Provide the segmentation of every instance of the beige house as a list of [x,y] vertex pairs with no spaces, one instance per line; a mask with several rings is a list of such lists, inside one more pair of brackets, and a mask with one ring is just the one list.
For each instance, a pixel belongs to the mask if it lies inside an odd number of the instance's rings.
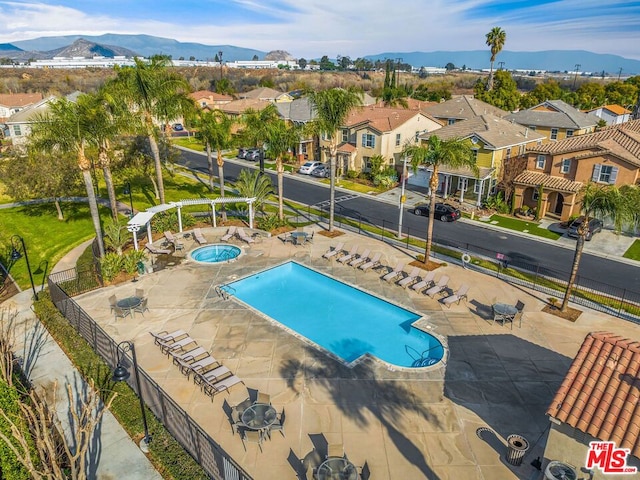
[[294,98],[286,92],[281,92],[277,90],[271,88],[265,87],[261,87],[250,91],[238,94],[238,98],[243,99],[247,99],[268,101],[274,103],[282,103],[291,102]]
[[[515,206],[519,208],[525,205],[535,209],[540,203],[541,211],[538,216],[550,216],[566,222],[571,216],[580,214],[580,192],[585,183],[592,182],[605,185],[609,184],[618,186],[640,184],[640,120],[635,120],[619,125],[608,127],[593,133],[577,136],[554,142],[543,143],[527,149],[527,170],[515,178]],[[539,201],[540,191],[543,195]]]
[[6,122],[12,115],[30,106],[35,104],[43,99],[43,95],[39,93],[22,93],[18,94],[0,94],[0,123]]
[[444,125],[451,125],[455,123],[482,115],[490,114],[496,117],[504,117],[509,113],[475,98],[471,95],[462,95],[440,103],[436,103],[422,102],[426,105],[420,109],[440,121]]
[[50,102],[57,98],[54,96],[50,96],[35,103],[15,113],[5,122],[8,132],[8,137],[15,147],[24,146],[31,131],[31,127],[37,115],[44,114],[48,110]]
[[[370,159],[379,154],[386,160],[387,164],[402,169],[402,163],[401,152],[406,142],[416,141],[419,134],[432,131],[441,128],[441,123],[419,111],[394,108],[361,107],[353,110],[349,115],[345,123],[337,133],[339,144],[338,150],[337,169],[339,173],[343,174],[350,170],[360,172],[370,170]],[[324,135],[320,140],[322,161],[326,162],[330,160],[329,155],[330,142]]]
[[238,118],[248,110],[260,111],[272,104],[270,101],[255,99],[241,99],[239,100],[234,100],[218,107],[224,113],[233,118]]
[[206,90],[199,90],[188,95],[202,108],[207,108],[214,109],[233,101],[233,97]]

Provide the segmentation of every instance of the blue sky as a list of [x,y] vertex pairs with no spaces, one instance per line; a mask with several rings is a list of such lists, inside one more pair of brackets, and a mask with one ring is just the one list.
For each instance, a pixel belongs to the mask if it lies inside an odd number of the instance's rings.
[[78,0],[8,1],[0,0],[0,43],[69,34],[96,35],[107,33],[146,34],[209,45],[232,45],[266,51],[278,49],[288,50],[295,58],[343,55],[353,58],[384,52],[486,50],[485,35],[493,26],[499,26],[507,32],[506,51],[532,51],[558,49],[576,49],[640,59],[640,1],[609,0],[262,0]]

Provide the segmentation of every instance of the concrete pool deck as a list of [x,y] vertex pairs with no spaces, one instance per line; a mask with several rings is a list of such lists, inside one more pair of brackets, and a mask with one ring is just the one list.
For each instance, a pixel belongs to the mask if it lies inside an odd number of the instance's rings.
[[[179,265],[140,277],[138,282],[111,286],[76,297],[79,304],[116,340],[134,340],[140,365],[256,480],[305,479],[295,471],[296,459],[309,461],[315,448],[322,455],[327,443],[342,443],[350,460],[360,467],[367,460],[373,478],[383,480],[408,479],[537,479],[543,476],[529,464],[535,457],[542,457],[549,423],[544,413],[587,332],[605,330],[631,338],[640,338],[640,326],[586,309],[574,324],[541,311],[547,298],[542,294],[513,286],[498,279],[452,265],[442,266],[435,277],[446,274],[454,291],[463,283],[470,284],[469,300],[447,308],[436,300],[381,280],[382,272],[362,272],[320,256],[339,241],[384,253],[381,263],[394,267],[398,260],[411,261],[411,253],[360,235],[348,233],[332,240],[316,233],[313,244],[294,246],[272,237],[246,247],[244,256],[232,263],[205,265],[186,260]],[[445,337],[448,349],[447,362],[425,372],[393,371],[370,359],[351,370],[234,301],[220,299],[213,287],[291,258],[425,315],[434,334]],[[183,329],[246,383],[209,399],[161,353],[148,332]],[[247,444],[246,452],[239,437],[233,434],[222,405],[226,401],[232,405],[247,398],[249,389],[267,392],[277,411],[286,410],[285,437],[276,432],[263,445],[262,454],[256,444]],[[119,298],[133,295],[135,288],[143,288],[149,299],[149,312],[115,321],[109,309],[108,297],[115,293]],[[522,327],[494,324],[490,320],[491,305],[497,301],[514,304],[519,299],[526,304]],[[526,437],[531,445],[520,468],[505,463],[506,436],[516,433]],[[209,242],[217,240],[227,229],[202,229]],[[489,434],[477,435],[480,427],[489,428]],[[185,239],[187,251],[195,246]],[[300,295],[310,294],[301,286]],[[313,478],[309,467],[306,478]]]

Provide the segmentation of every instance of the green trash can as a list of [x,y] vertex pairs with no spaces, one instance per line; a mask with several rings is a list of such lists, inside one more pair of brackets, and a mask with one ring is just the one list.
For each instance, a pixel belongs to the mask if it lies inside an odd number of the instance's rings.
[[138,275],[144,275],[146,272],[144,263],[142,261],[138,261],[137,264],[137,269]]

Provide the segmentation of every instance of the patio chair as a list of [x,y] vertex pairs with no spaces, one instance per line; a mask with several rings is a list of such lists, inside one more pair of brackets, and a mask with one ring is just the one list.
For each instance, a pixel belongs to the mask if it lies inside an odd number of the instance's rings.
[[168,231],[164,231],[164,236],[167,241],[168,242],[172,244],[174,248],[174,251],[182,250],[184,247],[184,245],[176,239],[172,232]]
[[363,480],[369,480],[371,475],[369,467],[367,461],[365,461],[365,462],[361,469],[360,475],[360,479]]
[[153,254],[157,255],[164,254],[171,254],[171,251],[167,249],[159,248],[148,242],[145,246],[146,249]]
[[217,368],[221,364],[214,358],[209,354],[198,360],[193,361],[192,362],[190,356],[183,360],[178,360],[178,365],[180,370],[182,374],[186,375],[188,380],[192,373],[198,373],[206,369],[210,369]]
[[149,332],[154,338],[154,343],[159,346],[162,343],[170,344],[171,343],[182,339],[188,337],[188,333],[183,330],[176,330],[170,333],[166,331],[162,331],[157,333]]
[[522,312],[525,306],[525,305],[522,301],[518,300],[516,303],[515,308],[519,311],[517,312]]
[[370,250],[371,249],[366,249],[360,254],[358,254],[348,262],[348,265],[355,267],[369,260]]
[[443,299],[441,303],[445,304],[449,309],[451,304],[455,302],[459,304],[461,300],[467,300],[467,293],[469,289],[469,285],[463,284],[456,292],[449,296]]
[[141,288],[137,288],[136,287],[134,296],[137,298],[141,298],[141,299],[145,298],[144,291],[145,290]]
[[418,277],[422,270],[418,267],[413,267],[413,269],[402,279],[398,282],[398,285],[404,288],[418,281]]
[[173,352],[178,352],[182,351],[185,352],[193,349],[197,345],[194,339],[188,336],[180,340],[169,343],[160,342],[160,348],[162,352],[168,356]]
[[359,267],[362,271],[366,271],[370,269],[378,267],[380,264],[380,260],[382,255],[380,252],[376,252],[372,258],[368,261],[360,265]]
[[326,458],[346,458],[346,455],[344,451],[344,447],[343,444],[328,444],[327,449],[327,454]]
[[425,291],[425,292],[428,296],[432,298],[437,294],[442,293],[447,287],[447,283],[448,285],[449,278],[447,275],[443,275],[440,279],[437,284],[430,288]]
[[261,453],[262,451],[262,446],[263,436],[261,432],[255,430],[245,429],[244,430],[241,437],[245,451],[246,451],[246,442],[257,443]]
[[345,263],[354,258],[357,254],[358,246],[354,245],[348,253],[337,258],[337,261],[341,263]]
[[344,242],[339,242],[335,247],[331,247],[328,251],[323,254],[322,257],[326,259],[330,259],[342,252],[344,247]]
[[114,294],[109,297],[110,311],[113,312],[117,306],[117,296]]
[[217,382],[221,381],[230,376],[232,376],[232,374],[228,367],[222,365],[205,373],[198,372],[194,372],[194,383],[200,386],[201,390],[205,388],[207,384],[214,384]]
[[237,228],[236,226],[232,226],[228,228],[227,233],[223,235],[220,239],[220,241],[224,242],[228,242],[230,240],[235,236]]
[[270,395],[262,392],[258,392],[257,395],[255,404],[256,403],[265,404],[270,405],[271,403]]
[[173,358],[173,365],[180,366],[181,362],[185,362],[190,363],[201,359],[209,355],[209,354],[202,346],[198,346],[194,349],[189,351],[179,352],[172,352],[170,353]]
[[228,391],[233,386],[239,383],[245,384],[240,378],[235,375],[230,375],[222,380],[214,383],[211,383],[207,381],[204,385],[204,393],[209,396],[210,396],[212,401],[214,396],[218,393],[224,391]]
[[115,318],[116,321],[119,318],[124,318],[130,315],[131,315],[131,310],[127,308],[127,309],[119,307],[117,305],[113,307]]
[[386,274],[382,277],[383,280],[388,282],[395,279],[400,275],[401,275],[404,267],[405,263],[404,261],[398,261],[395,268],[390,272]]
[[277,238],[283,242],[283,244],[286,244],[288,242],[293,243],[293,238],[290,233],[288,233],[283,236],[278,236]]
[[255,242],[255,240],[245,232],[244,228],[240,227],[236,229],[236,235],[240,240],[245,242],[246,243],[250,244]]
[[148,305],[147,307],[148,302],[148,298],[143,298],[140,304],[136,307],[134,307],[134,312],[136,312],[140,313],[144,316],[144,312],[149,310]]
[[312,230],[311,235],[307,236],[306,241],[306,242],[313,243],[313,239],[314,237],[315,231],[313,231]]
[[432,287],[435,276],[435,271],[429,271],[422,279],[422,280],[418,282],[413,284],[410,288],[415,291],[419,293],[426,289]]
[[267,431],[270,439],[271,435],[271,431],[280,431],[284,438],[285,437],[286,437],[284,430],[285,416],[285,411],[284,406],[282,410],[282,411],[275,421],[270,427]]
[[204,236],[200,228],[194,228],[193,231],[193,236],[196,241],[199,245],[207,244],[208,242],[206,238]]

